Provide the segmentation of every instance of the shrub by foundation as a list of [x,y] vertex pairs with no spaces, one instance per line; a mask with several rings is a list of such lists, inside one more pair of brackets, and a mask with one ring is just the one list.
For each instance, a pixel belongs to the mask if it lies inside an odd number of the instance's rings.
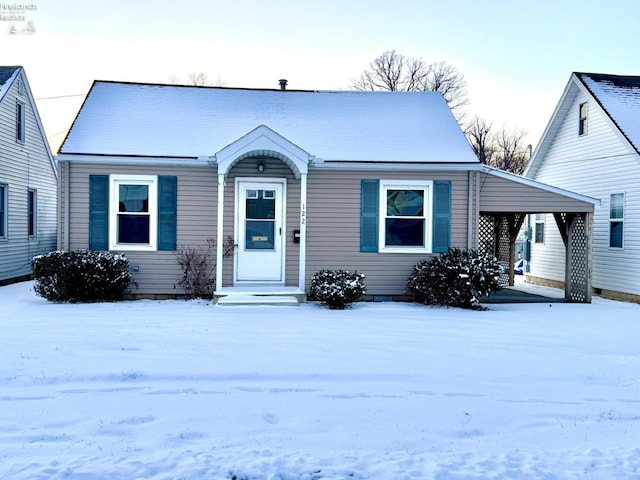
[[37,295],[54,302],[93,302],[122,300],[132,280],[129,271],[129,263],[124,255],[112,252],[79,250],[70,252],[55,251],[48,254],[34,257],[31,261],[31,265],[35,282],[34,289]]
[[331,309],[344,309],[360,299],[366,292],[366,287],[364,283],[365,275],[356,271],[334,270],[321,270],[312,276],[309,292],[309,300],[318,301]]
[[476,309],[480,309],[479,298],[500,289],[499,278],[501,268],[498,261],[493,255],[479,253],[473,250],[466,250],[454,248],[445,253],[428,260],[423,260],[416,264],[406,284],[407,292],[414,301],[429,305],[437,305]]

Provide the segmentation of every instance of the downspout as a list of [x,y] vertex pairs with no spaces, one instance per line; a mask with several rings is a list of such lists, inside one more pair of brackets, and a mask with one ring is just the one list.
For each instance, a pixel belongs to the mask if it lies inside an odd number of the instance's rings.
[[306,274],[306,232],[307,210],[306,206],[307,200],[307,173],[301,173],[300,196],[300,233],[299,256],[299,281],[298,279],[299,290],[304,292],[306,288],[306,282],[305,278]]
[[476,198],[475,207],[475,223],[478,227],[476,232],[476,236],[474,239],[473,247],[471,248],[478,249],[479,245],[478,239],[479,235],[480,213],[480,192],[481,194],[480,185],[480,172],[475,171],[477,172],[473,172],[474,177],[474,181],[476,193],[475,198]]
[[218,179],[218,184],[217,188],[218,192],[217,209],[217,224],[216,257],[216,292],[219,292],[222,288],[223,260],[224,224],[223,226],[224,218],[224,198],[225,176],[226,175],[218,173],[217,177]]
[[70,206],[70,171],[71,163],[67,161],[68,162],[64,162],[65,167],[64,170],[64,200],[63,229],[63,233],[62,244],[59,248],[64,251],[69,250],[69,242],[70,214],[69,210]]
[[474,172],[470,170],[468,173],[468,214],[467,237],[467,249],[473,249],[473,231],[472,233],[473,224],[472,220],[473,210],[474,197],[473,192],[474,192],[473,185],[473,174]]

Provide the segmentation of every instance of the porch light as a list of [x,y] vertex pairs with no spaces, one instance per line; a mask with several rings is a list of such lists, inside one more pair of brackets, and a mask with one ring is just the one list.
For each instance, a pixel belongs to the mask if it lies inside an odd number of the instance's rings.
[[264,172],[265,168],[265,163],[263,161],[259,161],[257,164],[257,171],[260,172]]

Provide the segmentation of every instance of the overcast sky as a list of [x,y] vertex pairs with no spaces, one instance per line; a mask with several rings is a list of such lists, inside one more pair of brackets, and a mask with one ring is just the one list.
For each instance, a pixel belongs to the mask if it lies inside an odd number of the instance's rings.
[[[444,61],[454,66],[464,75],[468,85],[469,113],[493,120],[495,126],[527,130],[527,142],[536,146],[572,71],[640,75],[640,40],[637,23],[640,13],[638,0],[528,0],[460,0],[447,2],[427,0],[329,0],[319,1],[291,0],[179,0],[98,1],[86,0],[36,0],[32,2],[0,2],[0,64],[24,66],[51,143],[57,149],[78,110],[83,97],[64,96],[86,94],[94,79],[168,83],[172,75],[185,79],[189,73],[205,72],[210,80],[228,87],[278,88],[278,78],[289,79],[289,89],[350,89],[350,83],[382,52],[393,49],[407,56],[420,57],[429,62]],[[31,7],[18,12],[6,9],[12,5]]]

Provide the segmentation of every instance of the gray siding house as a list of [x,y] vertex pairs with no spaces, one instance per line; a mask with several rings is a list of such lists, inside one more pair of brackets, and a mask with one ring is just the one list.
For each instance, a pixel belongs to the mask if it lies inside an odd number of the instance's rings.
[[28,82],[24,69],[18,66],[0,67],[0,285],[29,278],[31,272],[30,261],[33,256],[46,253],[56,248],[56,203],[57,199],[56,184],[56,168]]
[[[585,194],[600,200],[602,204],[595,209],[593,221],[593,259],[592,286],[597,293],[608,297],[640,302],[640,77],[573,72],[525,173],[527,177]],[[561,250],[562,240],[554,229],[544,227],[554,225],[554,217],[539,215],[534,223],[529,276],[533,283],[562,284],[565,278],[564,265]]]
[[[514,228],[537,200],[552,211],[590,215],[594,208],[591,199],[480,165],[440,92],[368,92],[249,89],[164,85],[95,81],[57,156],[60,174],[58,248],[63,250],[100,249],[124,252],[131,263],[135,282],[131,296],[165,296],[183,293],[175,287],[181,273],[175,255],[180,246],[204,247],[209,239],[215,240],[215,297],[226,299],[249,295],[289,295],[303,298],[311,276],[321,269],[349,269],[364,272],[369,296],[381,299],[403,295],[406,280],[416,262],[447,250],[451,247],[494,249],[494,242],[481,241],[482,236],[493,239],[500,229]],[[222,255],[227,245],[232,245],[232,255]]]

